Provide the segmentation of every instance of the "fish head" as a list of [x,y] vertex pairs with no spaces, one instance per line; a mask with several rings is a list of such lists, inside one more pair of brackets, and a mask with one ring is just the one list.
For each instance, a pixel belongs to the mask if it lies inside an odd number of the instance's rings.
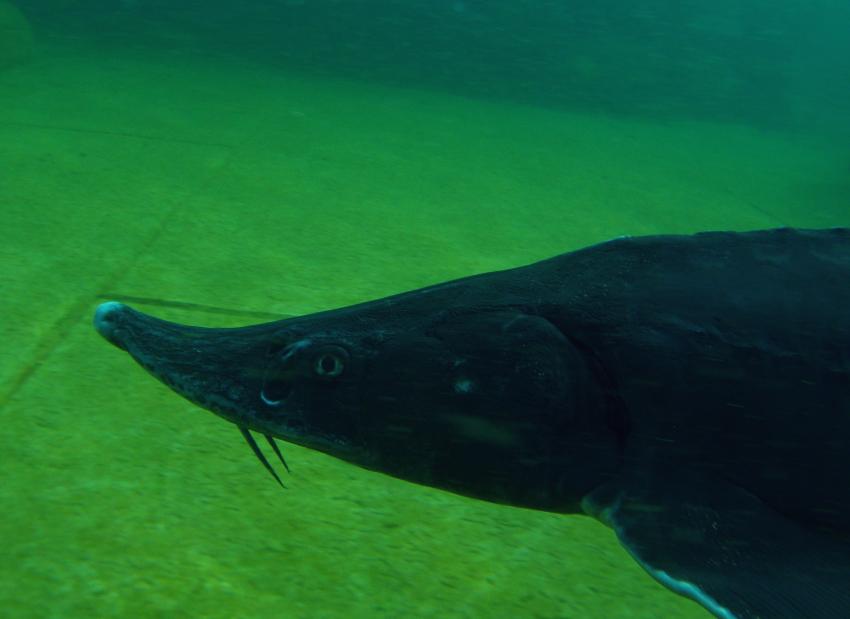
[[[260,325],[230,329],[211,329],[187,326],[154,318],[119,303],[105,303],[96,311],[95,326],[104,337],[124,350],[153,375],[191,401],[239,426],[330,454],[402,478],[492,500],[524,504],[543,501],[525,496],[529,492],[552,494],[552,488],[536,489],[525,478],[536,473],[548,479],[551,468],[569,464],[557,461],[570,455],[567,443],[585,440],[590,417],[603,405],[604,398],[581,351],[547,319],[516,308],[468,307],[432,310],[393,303],[364,304]],[[599,430],[597,420],[591,424],[593,433]]]
[[105,339],[126,352],[148,372],[186,399],[243,428],[357,461],[358,435],[354,414],[359,408],[358,395],[362,363],[368,354],[346,330],[321,330],[294,319],[236,328],[208,328],[185,325],[156,318],[118,302],[106,302],[96,308],[94,327]]

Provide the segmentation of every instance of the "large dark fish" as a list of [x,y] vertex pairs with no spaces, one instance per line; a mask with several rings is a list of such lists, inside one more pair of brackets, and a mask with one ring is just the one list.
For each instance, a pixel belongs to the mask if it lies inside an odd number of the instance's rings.
[[465,278],[350,307],[243,328],[205,329],[164,322],[114,302],[101,304],[95,316],[96,330],[180,394],[236,424],[266,468],[277,477],[249,432],[264,434],[282,461],[274,437],[301,444],[404,479],[500,503],[565,513],[587,512],[611,526],[632,556],[663,585],[691,598],[722,619],[850,619],[850,230],[781,230],[622,238],[519,268]]

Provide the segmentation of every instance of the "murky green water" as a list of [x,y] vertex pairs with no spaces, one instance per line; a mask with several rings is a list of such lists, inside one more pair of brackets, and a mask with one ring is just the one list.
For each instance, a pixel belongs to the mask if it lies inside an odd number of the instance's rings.
[[485,270],[514,266],[623,234],[794,226],[850,226],[850,44],[845,3],[678,3],[675,11],[652,1],[629,7],[617,2],[311,2],[192,3],[43,0],[0,5],[0,291],[1,505],[0,615],[11,617],[377,617],[696,618],[709,616],[693,603],[670,594],[637,567],[608,531],[593,521],[486,504],[393,480],[297,447],[286,448],[293,471],[284,493],[267,478],[233,427],[174,396],[93,333],[90,312],[102,298],[128,299],[164,318],[225,327],[334,307]]

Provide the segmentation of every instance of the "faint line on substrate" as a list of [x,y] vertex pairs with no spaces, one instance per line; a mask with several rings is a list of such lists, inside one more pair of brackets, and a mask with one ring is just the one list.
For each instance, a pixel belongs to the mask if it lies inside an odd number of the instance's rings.
[[[10,379],[0,386],[0,412],[17,392],[21,389],[40,366],[52,353],[58,345],[66,336],[91,304],[91,297],[87,294],[71,304],[39,342],[31,356]],[[180,202],[175,202],[164,212],[157,225],[153,228],[146,241],[140,244],[139,249],[129,256],[125,263],[116,267],[112,273],[104,277],[103,282],[95,289],[103,290],[112,288],[161,237],[178,209]],[[225,169],[230,162],[226,160],[220,168]],[[212,182],[215,175],[211,174],[206,183]]]
[[14,121],[8,121],[4,122],[0,122],[0,125],[22,127],[36,129],[109,136],[167,143],[176,143],[197,146],[213,147],[227,149],[232,149],[233,145],[221,143],[169,138],[124,132],[94,129],[88,129],[39,124]]
[[[0,390],[0,411],[9,401],[24,385],[70,331],[91,304],[91,297],[86,295],[70,305],[54,323],[37,345],[32,355]],[[177,208],[176,203],[167,210],[157,226],[153,229],[149,237],[131,257],[128,262],[115,269],[113,273],[104,278],[107,285],[111,285],[121,277],[160,237]],[[100,286],[101,290],[107,286]]]
[[50,355],[68,333],[73,325],[77,323],[79,315],[83,312],[90,301],[86,300],[79,300],[68,308],[54,323],[37,345],[29,360],[23,364],[11,378],[5,382],[0,391],[0,412],[12,398],[26,383],[35,372]]

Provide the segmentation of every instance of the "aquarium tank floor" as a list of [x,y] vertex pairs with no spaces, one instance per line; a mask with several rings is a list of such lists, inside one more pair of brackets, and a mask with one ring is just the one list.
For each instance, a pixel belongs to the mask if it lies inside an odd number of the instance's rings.
[[241,325],[353,303],[469,274],[522,264],[621,235],[771,227],[850,225],[849,152],[823,138],[731,125],[593,116],[282,72],[230,58],[131,48],[107,54],[77,39],[41,41],[32,60],[0,72],[0,207],[3,215],[0,382],[3,517],[0,521],[0,614],[7,617],[380,618],[706,619],[707,612],[657,585],[620,548],[611,532],[589,518],[547,514],[478,502],[368,472],[299,447],[284,445],[292,469],[283,492],[260,467],[234,427],[174,396],[99,337],[91,327],[92,308],[103,299],[125,300],[165,318],[211,326]]

